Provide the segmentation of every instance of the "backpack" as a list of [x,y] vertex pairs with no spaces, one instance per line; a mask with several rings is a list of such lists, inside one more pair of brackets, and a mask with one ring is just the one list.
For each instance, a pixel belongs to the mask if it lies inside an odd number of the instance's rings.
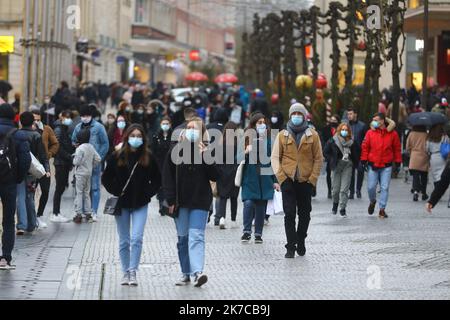
[[15,183],[17,178],[17,156],[14,142],[12,137],[17,131],[17,129],[14,129],[5,135],[0,135],[0,184],[7,184],[13,182]]
[[450,153],[450,144],[447,140],[447,142],[442,142],[440,147],[440,151],[441,155],[444,160],[447,160]]

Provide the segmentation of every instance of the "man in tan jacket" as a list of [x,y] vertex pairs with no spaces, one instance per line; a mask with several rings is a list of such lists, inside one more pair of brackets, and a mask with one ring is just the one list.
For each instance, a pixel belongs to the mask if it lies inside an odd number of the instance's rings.
[[[287,243],[286,247],[287,251],[286,258],[294,258],[296,250],[299,256],[304,256],[306,253],[305,242],[310,221],[312,192],[318,181],[323,163],[323,157],[322,148],[319,136],[315,130],[309,127],[306,118],[308,111],[302,104],[297,103],[291,106],[289,113],[290,120],[287,125],[287,129],[279,133],[275,143],[272,155],[272,166],[281,188],[283,196],[283,205],[285,213],[285,228],[287,239]],[[296,217],[297,213],[299,217],[298,227],[296,229]]]
[[[49,161],[58,153],[59,147],[59,143],[53,130],[50,126],[44,125],[42,121],[41,116],[39,109],[33,109],[32,114],[33,112],[34,117],[36,130],[41,134],[44,147]],[[44,177],[38,180],[41,190],[41,196],[39,200],[39,205],[37,213],[38,224],[39,228],[46,228],[47,224],[43,220],[44,211],[48,201],[49,194],[51,181],[51,176],[48,172]]]

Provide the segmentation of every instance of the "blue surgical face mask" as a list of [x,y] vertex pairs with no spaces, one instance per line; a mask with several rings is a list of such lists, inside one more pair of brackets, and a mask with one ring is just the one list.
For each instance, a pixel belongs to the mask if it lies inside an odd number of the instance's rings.
[[200,139],[200,131],[196,129],[187,129],[185,135],[187,140],[191,142],[191,143],[196,142]]
[[346,130],[342,130],[341,132],[341,136],[344,138],[347,138],[349,134],[350,133]]
[[133,148],[136,149],[140,148],[143,144],[143,138],[134,137],[130,137],[128,141],[129,145]]
[[64,119],[62,123],[63,123],[63,125],[67,126],[71,126],[73,122],[73,120],[68,118]]
[[299,126],[303,124],[304,122],[304,117],[299,115],[293,115],[292,118],[292,122],[295,126]]
[[161,128],[163,132],[168,132],[170,130],[171,126],[168,124],[163,124],[162,123]]
[[122,130],[126,128],[126,122],[124,121],[120,121],[117,123],[117,127]]
[[381,126],[380,125],[378,121],[373,121],[371,124],[372,127],[376,129],[377,129]]
[[264,124],[257,125],[257,129],[256,127],[258,134],[262,135],[266,133],[267,127],[265,124]]

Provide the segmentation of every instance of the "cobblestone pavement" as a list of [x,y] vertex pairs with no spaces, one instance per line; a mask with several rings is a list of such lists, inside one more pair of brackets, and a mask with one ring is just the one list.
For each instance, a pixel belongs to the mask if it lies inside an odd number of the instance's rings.
[[[174,223],[171,219],[158,216],[156,202],[150,206],[150,218],[146,229],[141,269],[139,275],[140,286],[136,288],[120,287],[119,282],[121,276],[115,223],[112,217],[100,216],[100,221],[92,225],[77,226],[72,224],[52,225],[46,230],[18,239],[14,255],[18,270],[0,273],[0,299],[104,299],[199,300],[218,299],[237,300],[346,299],[450,299],[450,211],[443,201],[431,216],[424,213],[424,203],[413,203],[409,186],[399,179],[392,182],[388,214],[390,218],[383,221],[367,215],[367,196],[350,202],[348,210],[349,218],[343,219],[331,215],[331,201],[327,200],[323,176],[317,197],[313,202],[312,222],[307,243],[307,257],[290,260],[284,259],[285,249],[284,221],[282,216],[272,217],[270,225],[264,228],[264,245],[240,244],[241,228],[220,230],[208,225],[207,234],[206,271],[211,281],[201,289],[190,287],[178,288],[173,285],[179,274]],[[71,211],[71,192],[65,195],[63,211],[69,215]],[[242,220],[242,205],[237,219]]]

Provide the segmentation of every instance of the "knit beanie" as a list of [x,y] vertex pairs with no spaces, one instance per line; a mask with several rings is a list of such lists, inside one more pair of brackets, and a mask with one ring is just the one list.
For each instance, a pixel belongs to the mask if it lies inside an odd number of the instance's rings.
[[298,112],[302,113],[305,117],[307,117],[309,113],[305,106],[303,104],[299,103],[296,103],[292,105],[289,111],[289,118],[291,118],[293,113]]

